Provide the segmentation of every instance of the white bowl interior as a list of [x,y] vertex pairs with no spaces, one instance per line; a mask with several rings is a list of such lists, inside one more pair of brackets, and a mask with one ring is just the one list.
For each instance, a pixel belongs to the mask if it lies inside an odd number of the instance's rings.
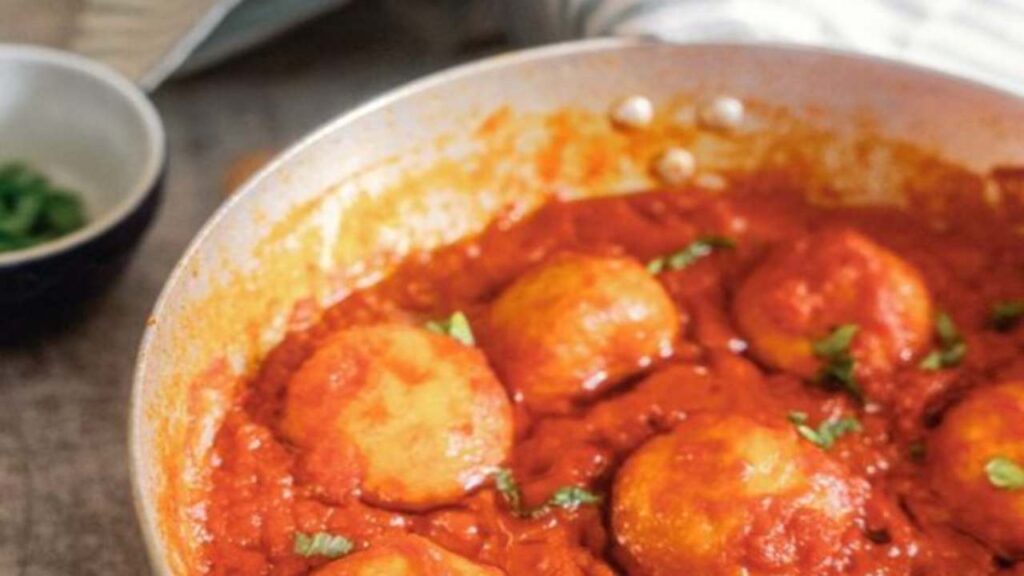
[[647,94],[659,105],[679,94],[731,94],[805,112],[835,131],[875,125],[884,135],[913,142],[979,171],[1000,163],[1024,163],[1024,100],[943,75],[872,59],[784,47],[682,46],[623,40],[606,40],[552,47],[493,59],[416,83],[338,119],[291,150],[253,180],[209,223],[179,264],[159,301],[139,355],[133,400],[132,461],[137,503],[154,562],[159,573],[189,574],[197,544],[189,523],[201,506],[188,500],[188,487],[202,487],[205,476],[202,463],[238,382],[233,379],[279,338],[293,304],[302,297],[329,301],[356,279],[365,280],[383,256],[399,257],[413,249],[426,249],[476,231],[511,198],[539,200],[529,187],[515,186],[534,156],[526,150],[538,135],[525,131],[500,161],[477,172],[483,179],[451,179],[449,187],[406,188],[392,193],[404,170],[415,171],[446,159],[473,170],[485,146],[472,138],[476,127],[502,107],[527,114],[543,114],[571,107],[602,115],[611,102],[629,93]]
[[[164,156],[164,139],[156,111],[135,87],[112,71],[83,58],[52,50],[0,45],[0,165],[12,161],[22,161],[44,173],[57,185],[79,193],[85,203],[90,225],[60,243],[67,244],[102,231],[140,202],[157,176]],[[0,264],[41,254],[54,249],[49,243],[35,249],[0,255]]]

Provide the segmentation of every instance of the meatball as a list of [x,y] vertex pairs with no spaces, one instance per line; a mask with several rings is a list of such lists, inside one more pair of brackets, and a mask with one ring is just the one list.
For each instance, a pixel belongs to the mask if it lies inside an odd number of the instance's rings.
[[454,501],[483,482],[508,455],[512,440],[511,406],[506,393],[479,351],[450,338],[415,327],[397,324],[353,327],[330,337],[300,368],[288,382],[281,429],[285,436],[304,451],[305,465],[313,481],[343,492],[346,483],[371,503],[399,509],[416,510]]
[[651,439],[630,456],[618,473],[613,486],[612,527],[624,565],[634,574],[649,576],[701,575],[822,574],[840,573],[848,561],[846,541],[860,536],[857,529],[868,490],[866,482],[852,478],[841,466],[813,444],[799,438],[792,428],[782,424],[768,425],[743,416],[704,413],[683,422],[668,434]]
[[816,376],[822,361],[814,355],[814,344],[840,325],[853,324],[859,328],[849,350],[861,374],[890,371],[898,362],[909,360],[929,344],[933,330],[933,315],[930,295],[919,272],[896,255],[856,231],[845,229],[831,229],[800,238],[775,250],[740,286],[734,305],[734,315],[739,327],[745,334],[756,357],[766,364],[808,378]]
[[953,522],[993,547],[1004,556],[1024,559],[1024,485],[1003,485],[998,476],[998,461],[1024,468],[1024,381],[1013,381],[992,387],[977,389],[948,411],[928,442],[926,453],[929,476],[934,487],[951,511]]
[[483,345],[500,376],[530,408],[545,412],[562,411],[574,401],[606,388],[660,356],[668,354],[679,329],[679,319],[675,307],[662,287],[642,266],[631,258],[560,253],[523,275],[500,295],[488,311]]
[[478,564],[446,550],[423,537],[412,535],[403,535],[383,539],[373,544],[367,549],[331,563],[316,572],[315,576],[503,576],[504,572],[497,568]]

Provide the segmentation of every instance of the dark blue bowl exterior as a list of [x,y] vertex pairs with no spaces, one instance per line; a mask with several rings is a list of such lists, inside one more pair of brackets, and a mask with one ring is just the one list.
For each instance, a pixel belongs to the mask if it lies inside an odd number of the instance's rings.
[[140,204],[123,219],[101,235],[64,251],[41,259],[0,267],[0,343],[13,342],[70,324],[94,301],[107,290],[121,273],[155,215],[162,198],[166,170],[163,170]]

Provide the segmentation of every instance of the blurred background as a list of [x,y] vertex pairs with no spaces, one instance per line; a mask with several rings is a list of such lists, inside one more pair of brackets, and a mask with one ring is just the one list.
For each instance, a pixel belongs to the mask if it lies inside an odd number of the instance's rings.
[[88,315],[50,334],[0,345],[0,575],[78,574],[135,575],[148,571],[131,503],[125,443],[127,406],[135,354],[147,316],[168,273],[202,223],[241,182],[277,152],[322,123],[374,95],[427,73],[522,45],[607,34],[658,36],[676,41],[787,41],[872,53],[939,68],[1024,94],[1024,0],[607,0],[0,0],[0,43],[32,43],[73,50],[112,65],[149,92],[166,126],[169,150],[165,198],[155,222],[122,278]]
[[1013,90],[1020,90],[1024,77],[1024,3],[1020,0],[861,0],[855,3],[814,0],[175,0],[0,0],[0,41],[23,42],[67,48],[108,63],[150,90],[172,75],[185,75],[214,65],[309,22],[347,9],[354,12],[343,18],[351,23],[360,17],[349,4],[377,3],[391,26],[421,41],[431,50],[450,54],[475,43],[513,40],[522,43],[541,43],[587,36],[618,35],[656,36],[677,41],[778,41],[823,46],[887,56],[966,75]]

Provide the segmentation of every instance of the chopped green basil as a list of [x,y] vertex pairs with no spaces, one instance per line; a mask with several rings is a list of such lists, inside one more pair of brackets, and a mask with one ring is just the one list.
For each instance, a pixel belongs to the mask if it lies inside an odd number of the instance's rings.
[[863,401],[864,395],[855,377],[855,361],[848,351],[859,328],[856,324],[845,324],[837,327],[827,336],[813,344],[813,351],[816,356],[824,361],[818,375],[818,381],[829,386],[838,386],[845,389],[859,400]]
[[72,193],[53,187],[47,179],[23,164],[12,163],[0,166],[0,252],[31,247],[74,231],[86,224],[82,202]]
[[960,334],[955,324],[950,316],[943,312],[939,312],[936,316],[936,331],[943,343],[956,341],[960,339]]
[[940,347],[930,353],[920,362],[919,367],[925,370],[933,371],[958,366],[966,353],[967,347],[958,329],[950,316],[944,312],[938,312],[935,321],[936,333],[939,339]]
[[837,327],[826,337],[815,342],[813,346],[815,355],[821,358],[830,358],[839,355],[848,353],[849,348],[859,328],[856,324],[845,324]]
[[48,196],[43,207],[43,218],[49,228],[59,235],[71,232],[83,226],[85,222],[83,211],[80,201],[71,194],[66,192],[54,191],[54,193]]
[[536,518],[545,515],[553,508],[561,508],[569,510],[574,510],[584,505],[598,505],[601,501],[601,497],[579,486],[563,486],[555,491],[544,504],[532,509],[523,506],[521,491],[510,470],[502,468],[494,473],[495,486],[512,513],[518,517],[527,518]]
[[989,318],[989,322],[992,328],[998,331],[1007,331],[1016,326],[1024,315],[1024,299],[1018,299],[998,302],[991,307]]
[[916,462],[920,462],[924,460],[926,455],[926,451],[925,446],[922,442],[914,442],[908,446],[908,454],[911,460]]
[[511,470],[503,468],[496,470],[494,476],[496,488],[503,498],[507,506],[512,510],[517,513],[522,509],[522,499],[520,489],[512,474]]
[[848,417],[822,422],[816,430],[808,424],[808,417],[806,413],[793,411],[789,413],[788,418],[794,425],[801,436],[824,450],[829,450],[841,436],[854,432],[858,432],[862,429],[856,418]]
[[339,535],[334,535],[327,532],[319,532],[312,534],[296,532],[294,536],[293,553],[304,557],[321,556],[332,559],[346,555],[353,550],[354,544],[348,539]]
[[1004,457],[995,457],[987,462],[985,469],[989,482],[995,487],[1007,490],[1018,490],[1024,488],[1024,467],[1011,459]]
[[568,509],[575,509],[582,505],[595,505],[602,501],[600,497],[578,486],[565,486],[557,490],[548,500],[548,505]]
[[734,249],[736,245],[735,241],[727,237],[711,236],[705,236],[698,238],[682,249],[669,255],[656,258],[647,264],[647,270],[652,274],[658,274],[666,270],[680,270],[690,266],[698,260],[709,255],[716,249]]
[[473,346],[476,342],[468,320],[463,312],[457,311],[446,319],[438,321],[430,321],[425,324],[425,328],[430,331],[448,336],[468,346]]

